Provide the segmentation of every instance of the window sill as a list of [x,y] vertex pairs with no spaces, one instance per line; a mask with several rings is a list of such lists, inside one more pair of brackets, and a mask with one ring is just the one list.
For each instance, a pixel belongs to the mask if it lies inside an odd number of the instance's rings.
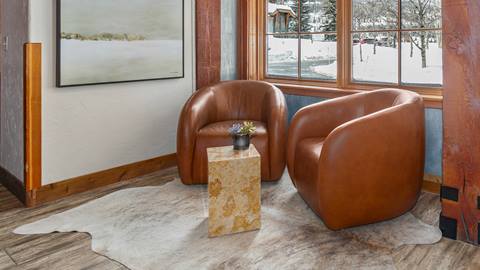
[[[391,86],[378,85],[353,85],[343,88],[339,88],[333,83],[327,83],[317,82],[313,83],[297,81],[292,81],[276,79],[265,79],[265,81],[272,83],[281,89],[283,93],[291,95],[310,96],[325,98],[335,98],[377,89],[386,88],[396,88]],[[431,108],[442,109],[443,105],[443,97],[441,93],[441,89],[435,88],[434,89],[413,87],[405,87],[402,89],[415,91],[423,97],[425,106],[427,108]]]

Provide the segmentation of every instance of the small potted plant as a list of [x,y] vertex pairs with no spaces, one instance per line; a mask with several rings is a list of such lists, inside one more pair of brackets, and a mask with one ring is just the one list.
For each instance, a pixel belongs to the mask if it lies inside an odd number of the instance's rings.
[[249,149],[250,145],[250,140],[251,136],[255,133],[256,129],[256,128],[253,122],[250,122],[246,121],[242,124],[236,123],[229,129],[229,131],[233,139],[233,142],[234,150],[245,150]]

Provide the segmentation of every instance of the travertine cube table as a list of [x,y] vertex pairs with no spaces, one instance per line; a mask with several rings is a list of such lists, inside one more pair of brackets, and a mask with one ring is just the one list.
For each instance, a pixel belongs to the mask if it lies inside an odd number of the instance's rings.
[[207,149],[209,180],[208,184],[209,200],[209,219],[208,223],[209,233],[209,237],[213,237],[230,234],[260,229],[261,223],[261,162],[259,153],[252,144],[248,150],[241,151],[233,150],[233,146],[211,148]]

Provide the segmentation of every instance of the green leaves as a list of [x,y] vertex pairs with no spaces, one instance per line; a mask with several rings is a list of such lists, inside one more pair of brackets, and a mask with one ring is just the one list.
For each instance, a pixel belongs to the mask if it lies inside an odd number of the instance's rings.
[[253,122],[246,121],[242,124],[236,123],[229,129],[230,134],[233,135],[239,135],[246,136],[246,135],[250,136],[254,134],[256,130],[256,128]]

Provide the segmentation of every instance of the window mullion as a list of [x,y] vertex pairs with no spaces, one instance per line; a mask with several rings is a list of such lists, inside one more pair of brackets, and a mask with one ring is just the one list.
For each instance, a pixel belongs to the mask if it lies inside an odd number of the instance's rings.
[[[341,0],[337,2],[337,52],[337,62],[338,66],[337,71],[337,86],[343,88],[350,83],[350,76],[347,71],[350,70],[347,65],[351,65],[351,61],[348,50],[350,50],[349,37],[350,33],[351,23],[347,12],[351,5],[351,1]],[[340,22],[340,26],[339,28],[338,22]]]
[[397,25],[398,33],[397,31],[398,47],[398,85],[400,86],[402,83],[402,34],[401,30],[402,28],[402,1],[398,0],[397,16],[398,18]]
[[301,73],[301,56],[302,58],[301,52],[302,54],[301,45],[301,35],[300,37],[301,29],[301,15],[302,17],[301,8],[301,0],[298,0],[297,4],[298,12],[297,34],[298,43],[297,64],[297,78],[300,80],[302,78]]

